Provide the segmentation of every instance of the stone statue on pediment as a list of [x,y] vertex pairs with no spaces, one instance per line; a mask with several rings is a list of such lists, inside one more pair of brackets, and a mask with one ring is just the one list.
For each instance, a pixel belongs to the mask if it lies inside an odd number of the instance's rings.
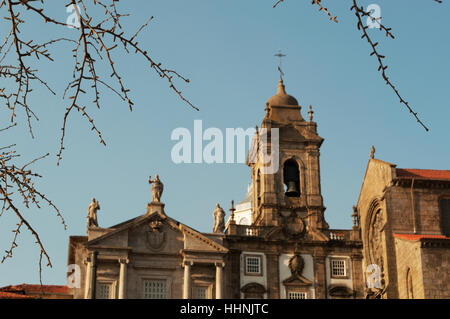
[[150,175],[148,182],[149,180],[149,184],[152,184],[152,202],[158,202],[159,204],[163,191],[164,187],[162,182],[160,180],[158,174],[156,174],[155,177],[156,178],[152,180]]
[[216,207],[213,213],[214,218],[214,222],[213,233],[223,233],[225,229],[225,213],[218,203],[217,202]]
[[88,208],[87,221],[87,226],[88,228],[93,227],[98,227],[97,211],[100,210],[100,206],[98,201],[94,198],[92,198],[92,200]]

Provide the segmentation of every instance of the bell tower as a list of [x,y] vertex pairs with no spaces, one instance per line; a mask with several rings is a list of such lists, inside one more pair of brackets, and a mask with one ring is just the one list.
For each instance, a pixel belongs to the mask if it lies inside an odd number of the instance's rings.
[[[287,94],[281,77],[277,93],[268,100],[265,109],[266,113],[260,128],[257,133],[249,153],[249,159],[247,163],[251,168],[251,173],[253,184],[253,200],[254,206],[252,220],[252,224],[256,226],[280,226],[287,223],[295,227],[296,222],[299,229],[318,231],[327,229],[328,225],[324,219],[324,210],[320,179],[319,149],[324,140],[317,133],[317,123],[313,122],[313,112],[310,106],[308,122],[301,116],[301,107],[295,98]],[[271,165],[275,165],[271,171],[267,169],[267,158],[260,156],[261,148],[265,149],[271,160]],[[251,156],[258,153],[258,156]]]

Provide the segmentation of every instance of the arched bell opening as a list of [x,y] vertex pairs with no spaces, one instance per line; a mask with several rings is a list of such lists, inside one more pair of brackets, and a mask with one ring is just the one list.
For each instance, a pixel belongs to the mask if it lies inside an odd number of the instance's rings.
[[288,197],[300,197],[300,182],[299,175],[300,177],[299,168],[297,163],[294,159],[289,159],[284,163],[283,172],[284,174],[283,179],[285,187],[285,195]]

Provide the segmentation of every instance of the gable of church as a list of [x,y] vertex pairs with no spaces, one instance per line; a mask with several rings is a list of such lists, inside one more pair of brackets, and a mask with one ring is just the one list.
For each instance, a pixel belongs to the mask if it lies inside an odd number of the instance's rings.
[[193,229],[175,220],[157,212],[156,212],[133,219],[128,222],[122,223],[120,227],[113,229],[109,229],[107,233],[86,243],[86,247],[121,248],[130,248],[137,253],[179,253],[181,249],[206,252],[224,253],[228,251],[224,246]]

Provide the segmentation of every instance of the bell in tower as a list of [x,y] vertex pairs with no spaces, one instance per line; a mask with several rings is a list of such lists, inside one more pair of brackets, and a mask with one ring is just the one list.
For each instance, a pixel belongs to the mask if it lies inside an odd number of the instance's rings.
[[[311,107],[309,114],[309,121],[303,118],[301,112],[302,107],[296,98],[286,93],[280,61],[280,78],[276,94],[267,100],[265,110],[265,115],[260,126],[262,132],[268,132],[264,135],[257,132],[249,152],[247,163],[251,168],[252,179],[254,188],[253,195],[252,225],[259,226],[278,226],[305,229],[311,234],[322,239],[327,238],[321,231],[329,228],[324,218],[325,209],[321,192],[320,173],[320,148],[324,140],[318,135],[317,124],[313,120]],[[268,162],[264,152],[262,157],[259,152],[270,149],[270,167],[275,169],[267,171]],[[260,143],[260,137],[267,137]],[[281,58],[284,54],[275,55]]]
[[297,163],[293,160],[289,160],[285,162],[284,167],[283,173],[284,183],[286,185],[286,189],[285,194],[288,197],[299,197],[300,195],[299,178],[299,171]]
[[[252,177],[254,190],[253,195],[253,202],[255,206],[252,213],[252,223],[257,226],[281,226],[289,222],[292,227],[302,225],[297,222],[300,218],[310,233],[317,233],[328,227],[324,217],[325,209],[321,193],[320,174],[320,147],[323,141],[317,132],[317,125],[310,116],[309,121],[304,119],[301,114],[301,107],[296,98],[286,93],[284,81],[280,78],[277,93],[268,100],[265,109],[266,113],[260,126],[262,131],[270,132],[267,136],[267,146],[270,150],[271,157],[277,157],[276,163],[277,167],[271,174],[265,170],[267,164],[263,156],[252,156],[258,153],[260,145],[264,148],[264,144],[254,143],[248,155],[254,160],[247,163],[252,169]],[[273,140],[273,131],[277,131],[277,139]]]

